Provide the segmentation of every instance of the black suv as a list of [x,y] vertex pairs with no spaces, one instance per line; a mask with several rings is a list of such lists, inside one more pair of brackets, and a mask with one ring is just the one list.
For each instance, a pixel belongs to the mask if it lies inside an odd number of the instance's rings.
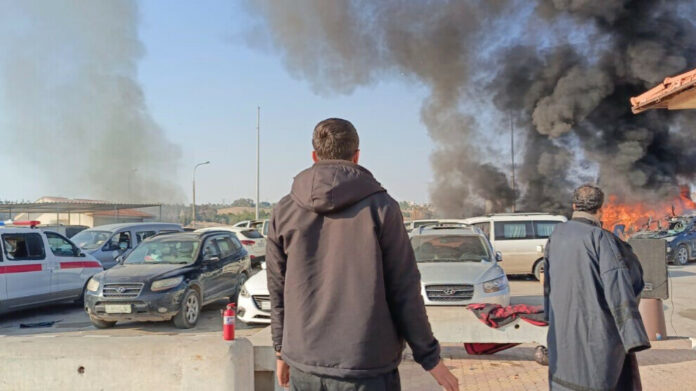
[[94,275],[87,285],[85,291],[85,308],[93,324],[99,328],[113,327],[117,321],[161,321],[172,320],[178,328],[191,328],[196,325],[202,306],[224,298],[235,299],[252,269],[249,255],[235,236],[229,232],[222,231],[165,233],[148,239],[139,244],[125,259],[120,259],[118,264],[112,268]]

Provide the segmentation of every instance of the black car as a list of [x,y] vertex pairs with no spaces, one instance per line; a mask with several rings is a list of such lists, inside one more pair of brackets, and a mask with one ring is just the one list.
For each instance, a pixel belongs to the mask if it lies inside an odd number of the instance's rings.
[[251,270],[250,257],[236,237],[232,233],[221,231],[189,232],[164,234],[147,239],[139,245],[124,259],[112,268],[94,275],[87,285],[84,298],[85,308],[93,324],[99,328],[113,327],[117,321],[161,321],[172,320],[178,328],[190,328],[196,326],[202,306],[224,298],[236,298]]

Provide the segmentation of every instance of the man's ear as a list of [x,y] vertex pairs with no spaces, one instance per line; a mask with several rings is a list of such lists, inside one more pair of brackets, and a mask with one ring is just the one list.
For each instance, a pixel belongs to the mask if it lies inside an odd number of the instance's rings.
[[314,163],[317,163],[319,161],[316,151],[312,151],[312,159]]
[[360,150],[356,150],[356,151],[352,159],[352,161],[354,164],[358,164],[360,155]]

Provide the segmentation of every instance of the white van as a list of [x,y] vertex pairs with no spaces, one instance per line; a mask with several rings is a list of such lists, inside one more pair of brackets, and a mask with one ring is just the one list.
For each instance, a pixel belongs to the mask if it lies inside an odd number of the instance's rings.
[[504,261],[501,265],[507,274],[532,274],[539,280],[542,264],[542,260],[546,243],[553,230],[557,224],[567,221],[566,216],[540,213],[503,213],[464,219],[462,221],[480,229],[488,236],[494,248],[502,253]]
[[82,299],[86,283],[93,275],[103,270],[99,261],[82,251],[68,239],[58,233],[31,228],[7,227],[0,227],[0,313],[62,301],[78,301]]

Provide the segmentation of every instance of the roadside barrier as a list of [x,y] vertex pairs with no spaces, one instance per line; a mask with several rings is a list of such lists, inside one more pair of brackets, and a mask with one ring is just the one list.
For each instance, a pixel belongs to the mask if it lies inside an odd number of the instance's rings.
[[219,333],[203,335],[156,335],[125,337],[109,336],[68,336],[56,335],[44,336],[0,337],[0,390],[209,390],[254,391],[254,366],[253,347],[247,339],[238,339],[229,342],[220,340]]

